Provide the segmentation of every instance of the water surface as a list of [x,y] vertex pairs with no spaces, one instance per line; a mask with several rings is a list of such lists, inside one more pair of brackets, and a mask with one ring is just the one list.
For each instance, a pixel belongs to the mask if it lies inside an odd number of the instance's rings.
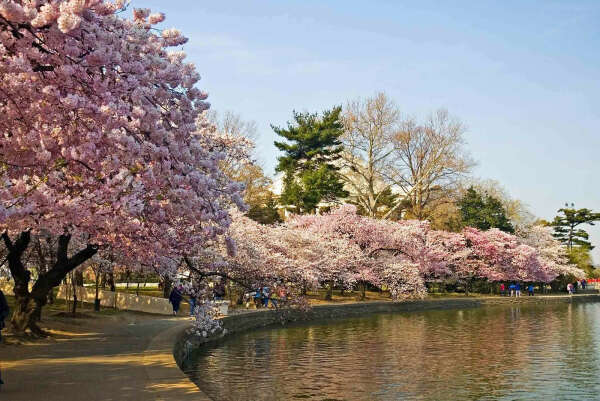
[[282,328],[262,329],[229,337],[217,347],[200,349],[194,356],[188,372],[196,384],[214,400],[530,400],[600,400],[600,303],[549,303],[537,305],[499,306],[471,309],[371,315],[363,318],[289,325]]

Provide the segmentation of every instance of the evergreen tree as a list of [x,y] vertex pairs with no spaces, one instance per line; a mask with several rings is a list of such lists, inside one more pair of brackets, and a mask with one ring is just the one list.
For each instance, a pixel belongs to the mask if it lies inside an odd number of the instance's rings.
[[271,127],[275,132],[287,141],[283,142],[276,141],[275,146],[284,154],[279,157],[276,171],[284,173],[283,190],[279,200],[282,205],[295,205],[297,213],[313,213],[320,201],[330,201],[345,197],[349,194],[344,190],[336,162],[340,157],[342,149],[340,138],[343,132],[343,127],[340,119],[341,107],[336,107],[331,110],[323,112],[322,116],[315,114],[294,112],[294,123],[288,123],[287,128]]
[[600,213],[595,213],[586,208],[578,209],[574,209],[573,206],[569,208],[567,203],[566,207],[558,210],[559,215],[555,217],[551,224],[554,229],[554,237],[566,245],[569,250],[572,250],[574,245],[586,248],[592,251],[593,247],[589,239],[589,234],[583,229],[577,227],[584,224],[594,225],[594,222],[600,220]]
[[460,200],[458,204],[461,216],[463,226],[468,226],[483,230],[487,230],[491,228],[497,228],[505,232],[514,233],[514,228],[507,216],[504,208],[500,200],[492,196],[480,194],[471,186]]
[[266,200],[265,204],[257,204],[251,205],[246,215],[250,218],[262,224],[268,224],[270,225],[283,222],[283,221],[277,209],[277,205],[275,200],[273,196],[269,195]]
[[579,246],[575,247],[568,251],[569,262],[575,265],[586,272],[586,277],[598,278],[598,270],[594,268],[590,248]]

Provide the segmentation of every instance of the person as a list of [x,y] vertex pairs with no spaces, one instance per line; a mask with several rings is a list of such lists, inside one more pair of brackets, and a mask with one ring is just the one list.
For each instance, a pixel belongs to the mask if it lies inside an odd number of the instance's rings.
[[196,305],[196,296],[194,295],[190,295],[189,298],[190,312],[190,316],[194,316],[195,309]]
[[572,285],[572,292],[573,294],[577,292],[577,282],[574,282]]
[[180,305],[181,302],[183,297],[181,292],[183,288],[174,288],[171,292],[169,297],[169,301],[172,305],[173,309],[173,315],[177,315]]
[[517,282],[515,286],[515,295],[516,297],[520,297],[521,295],[521,287],[520,283]]
[[278,296],[281,302],[285,302],[287,298],[286,288],[282,285],[278,288]]
[[1,289],[0,292],[0,343],[2,339],[2,330],[5,326],[4,320],[9,316],[10,312],[10,310],[6,299]]
[[505,287],[504,283],[501,283],[500,286],[500,294],[501,296],[505,296]]
[[586,279],[582,279],[581,283],[582,285],[582,289],[585,290],[586,288],[587,283]]
[[214,299],[216,301],[221,301],[224,299],[225,293],[225,287],[223,282],[221,281],[220,281],[215,283],[213,291]]
[[254,294],[254,300],[255,306],[257,309],[260,308],[263,303],[262,297],[263,298],[262,292],[260,288],[257,288]]
[[263,306],[268,309],[268,305],[270,297],[270,289],[268,286],[264,286],[262,290],[263,294]]
[[[2,330],[5,326],[4,321],[9,315],[10,313],[10,309],[8,305],[7,301],[1,289],[0,291],[0,344],[2,341]],[[0,373],[0,388],[4,383],[1,377],[1,370]]]
[[512,297],[515,293],[515,288],[516,288],[514,283],[511,283],[509,286],[510,297]]
[[528,289],[528,296],[534,296],[534,288],[533,284],[529,284]]
[[572,295],[573,293],[572,283],[568,283],[567,286],[567,290],[569,295]]

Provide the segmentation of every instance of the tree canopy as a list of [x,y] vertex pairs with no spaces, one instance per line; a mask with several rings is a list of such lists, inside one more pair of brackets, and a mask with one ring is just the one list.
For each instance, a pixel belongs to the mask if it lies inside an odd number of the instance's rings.
[[512,233],[515,231],[506,214],[506,212],[500,200],[490,195],[483,195],[475,190],[473,187],[470,187],[459,201],[458,205],[460,212],[463,226],[473,227],[482,230],[487,230],[493,228],[497,228],[502,231]]
[[343,187],[336,163],[342,150],[340,137],[344,131],[340,119],[341,107],[336,107],[331,110],[324,111],[321,117],[317,114],[294,112],[294,123],[288,123],[287,128],[271,127],[286,142],[275,141],[275,146],[284,154],[279,157],[276,171],[284,173],[283,190],[279,200],[281,204],[295,206],[298,213],[309,212],[314,212],[318,204],[323,201],[333,201],[338,198],[348,196]]
[[[0,158],[2,181],[0,188],[0,224],[9,267],[14,280],[17,305],[12,321],[17,330],[36,329],[32,315],[45,304],[48,294],[67,274],[104,248],[109,247],[124,261],[153,267],[162,274],[171,274],[178,263],[172,260],[222,237],[230,222],[227,210],[233,202],[243,207],[240,195],[241,185],[230,180],[218,167],[224,155],[205,146],[212,133],[207,127],[195,125],[197,116],[209,107],[206,94],[195,87],[200,77],[193,65],[185,62],[185,53],[172,49],[188,41],[177,29],[158,30],[154,27],[166,17],[146,9],[134,9],[132,19],[119,16],[125,6],[123,1],[39,1],[28,2],[5,1],[0,4]],[[23,258],[32,236],[44,232],[57,236],[56,257],[50,269],[37,277],[31,289],[29,285],[32,278]],[[80,251],[70,249],[75,243],[80,246]]]
[[589,240],[589,234],[583,229],[578,227],[585,224],[593,226],[595,222],[600,220],[600,213],[595,213],[591,210],[586,208],[578,209],[565,207],[558,210],[559,215],[555,217],[551,224],[554,229],[554,234],[555,238],[567,246],[570,251],[575,246],[580,246],[592,250],[593,246]]

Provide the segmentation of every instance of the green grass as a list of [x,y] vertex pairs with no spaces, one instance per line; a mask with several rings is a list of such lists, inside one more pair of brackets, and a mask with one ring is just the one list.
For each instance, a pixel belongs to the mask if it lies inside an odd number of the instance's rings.
[[122,287],[123,288],[116,288],[116,292],[120,292],[132,294],[136,294],[147,296],[151,296],[156,297],[163,298],[163,292],[161,289],[153,288],[145,288],[140,286],[139,291],[138,291],[136,286],[131,286],[127,289]]

